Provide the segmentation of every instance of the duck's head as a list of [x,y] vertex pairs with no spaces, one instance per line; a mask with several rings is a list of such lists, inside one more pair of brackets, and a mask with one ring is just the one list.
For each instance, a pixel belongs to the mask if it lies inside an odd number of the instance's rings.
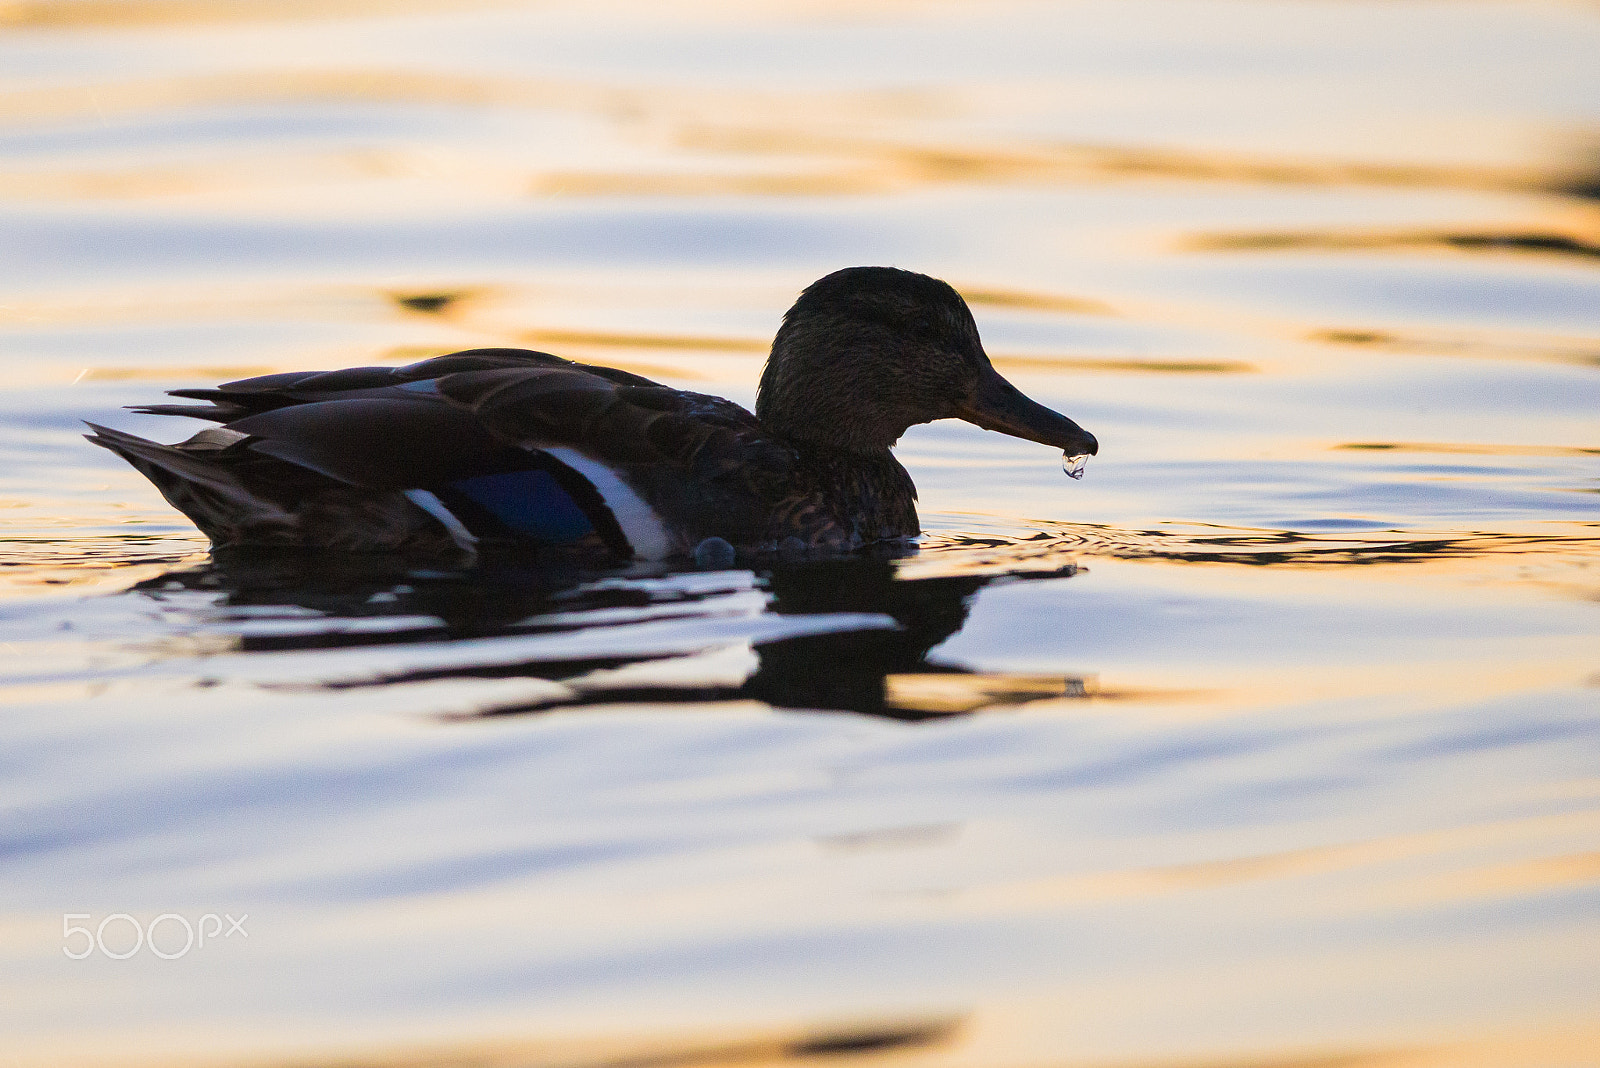
[[944,418],[959,418],[988,429],[1059,448],[1070,454],[1094,454],[1099,449],[1095,437],[1067,418],[1027,398],[994,369],[981,344],[975,322],[963,298],[950,285],[926,275],[885,267],[852,267],[832,273],[809,286],[785,316],[760,383],[756,412],[766,426],[788,438],[872,454],[889,448],[910,426]]

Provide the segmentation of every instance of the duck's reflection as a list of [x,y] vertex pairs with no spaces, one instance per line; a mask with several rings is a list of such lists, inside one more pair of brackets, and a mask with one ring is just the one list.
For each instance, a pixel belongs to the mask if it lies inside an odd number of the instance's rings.
[[894,618],[897,628],[799,636],[756,646],[761,665],[742,687],[745,694],[777,707],[838,709],[905,719],[925,718],[940,711],[891,704],[888,680],[896,675],[931,672],[966,674],[958,668],[932,666],[926,657],[930,650],[960,629],[967,616],[970,598],[991,579],[982,575],[896,580],[892,562],[876,560],[833,561],[774,571],[767,578],[773,597],[771,612],[794,615],[845,612],[880,613]]
[[[439,664],[437,654],[426,657],[429,666],[376,678],[330,681],[328,687],[373,686],[452,678],[530,678],[567,684],[562,695],[485,708],[478,715],[500,715],[596,705],[698,703],[754,699],[778,708],[838,710],[914,721],[1043,698],[1084,695],[1084,681],[1076,678],[979,674],[955,664],[931,662],[928,653],[963,626],[974,594],[991,581],[1067,577],[1075,572],[1071,565],[1019,574],[967,574],[909,579],[899,577],[892,559],[856,558],[784,565],[755,573],[615,573],[607,575],[522,560],[500,560],[460,574],[411,569],[386,558],[337,558],[258,552],[219,552],[202,568],[171,572],[135,588],[154,598],[200,589],[217,595],[209,610],[224,623],[290,620],[295,627],[245,627],[236,640],[240,652],[331,650],[362,646],[424,644],[435,654],[442,643],[462,642],[460,663]],[[693,621],[726,614],[730,588],[765,602],[763,612],[792,620],[880,620],[874,626],[848,625],[751,643],[758,664],[742,681],[686,682],[666,665],[699,652],[674,645],[616,653],[601,636],[619,623]],[[483,663],[470,639],[579,633],[593,632],[595,652],[525,658],[512,663]],[[617,668],[632,668],[620,678],[607,681]]]

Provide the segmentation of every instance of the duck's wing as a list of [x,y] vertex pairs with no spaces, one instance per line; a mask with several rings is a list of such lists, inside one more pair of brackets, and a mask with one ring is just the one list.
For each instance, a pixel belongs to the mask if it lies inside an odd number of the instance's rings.
[[657,385],[652,380],[610,367],[582,365],[545,352],[506,348],[479,348],[436,357],[400,367],[370,366],[324,371],[282,372],[225,383],[213,388],[168,390],[168,395],[205,403],[132,406],[131,410],[152,414],[181,415],[226,423],[255,413],[321,401],[379,395],[397,386],[437,379],[449,374],[471,371],[579,367],[601,378],[622,385]]
[[672,389],[615,368],[577,364],[542,352],[481,348],[397,368],[371,367],[265,376],[174,394],[204,404],[147,406],[143,411],[206,417],[243,436],[236,449],[278,460],[368,492],[405,492],[447,525],[454,520],[472,534],[564,541],[593,531],[620,554],[662,557],[692,549],[700,538],[716,534],[740,545],[762,541],[775,494],[782,494],[795,460],[792,450],[768,439],[754,415],[729,400]]
[[550,456],[584,477],[599,490],[635,548],[641,555],[660,556],[691,550],[701,539],[715,535],[744,547],[767,541],[775,505],[795,490],[796,453],[770,437],[750,411],[723,398],[674,389],[619,372],[573,364],[532,368],[494,368],[457,372],[436,380],[440,394],[472,413],[479,424],[498,439]]

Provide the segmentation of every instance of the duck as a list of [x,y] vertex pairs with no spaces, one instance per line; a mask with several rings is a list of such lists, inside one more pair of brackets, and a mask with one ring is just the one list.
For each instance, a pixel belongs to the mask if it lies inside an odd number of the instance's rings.
[[548,353],[510,348],[473,348],[410,364],[271,374],[167,394],[186,402],[131,406],[138,413],[199,418],[216,424],[170,446],[90,422],[88,440],[127,460],[220,549],[257,546],[340,551],[475,554],[486,545],[533,546],[617,561],[693,560],[699,564],[728,565],[740,554],[849,553],[877,543],[906,543],[920,533],[915,485],[891,449],[910,426],[948,418],[1056,448],[1072,458],[1098,454],[1098,440],[1070,419],[1028,398],[993,368],[966,300],[945,281],[900,268],[863,266],[834,271],[805,288],[782,319],[761,377],[753,412],[727,399],[669,387],[622,369],[578,363]]

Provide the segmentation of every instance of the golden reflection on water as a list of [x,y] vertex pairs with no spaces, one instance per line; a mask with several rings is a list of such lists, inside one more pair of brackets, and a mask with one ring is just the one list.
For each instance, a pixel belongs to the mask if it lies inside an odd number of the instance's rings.
[[1309,333],[1307,340],[1334,345],[1367,348],[1380,351],[1419,355],[1455,356],[1502,360],[1528,360],[1600,366],[1600,345],[1593,339],[1484,330],[1472,332],[1441,330],[1409,330],[1401,332],[1360,329],[1327,329]]
[[[334,182],[344,178],[433,178],[518,190],[529,196],[858,196],[951,185],[1064,186],[1145,180],[1311,187],[1336,186],[1528,192],[1572,190],[1591,180],[1569,168],[1360,163],[1095,144],[1052,144],[1031,140],[979,145],[851,132],[951,112],[960,102],[940,94],[871,91],[851,93],[744,91],[739,93],[379,68],[212,73],[75,86],[38,86],[0,91],[0,122],[25,123],[114,117],[173,110],[271,104],[367,103],[562,111],[594,117],[650,153],[613,170],[516,163],[488,146],[424,152],[395,147],[336,150],[280,149],[250,161],[26,170],[0,174],[0,191],[17,198],[135,198],[252,189],[264,183]],[[1466,234],[1342,240],[1456,247],[1541,247],[1545,252],[1591,255],[1593,241],[1565,236]],[[1207,248],[1328,247],[1329,235],[1266,234],[1198,239]],[[659,145],[720,162],[714,170],[660,165],[652,151]],[[737,161],[772,161],[750,170]]]
[[[1027,185],[1055,187],[1150,179],[1307,186],[1363,186],[1533,192],[1559,188],[1565,177],[1536,171],[1487,171],[1464,168],[1396,168],[1218,160],[1089,146],[1062,146],[1049,151],[906,146],[795,135],[792,139],[758,138],[783,156],[811,154],[827,160],[842,153],[864,158],[850,166],[776,172],[654,170],[529,172],[491,154],[460,155],[441,171],[441,155],[375,148],[327,153],[302,150],[232,163],[144,164],[131,168],[96,166],[0,173],[0,193],[19,199],[131,199],[254,191],[264,186],[374,179],[447,179],[457,188],[484,187],[536,197],[833,197],[896,193],[947,185]],[[205,106],[236,106],[251,101],[314,101],[344,79],[330,78],[273,93],[221,92],[187,94],[166,86],[134,86],[116,90],[116,111]],[[0,96],[0,118],[29,120],[95,113],[73,104],[83,93],[36,90],[25,101]],[[423,102],[399,93],[387,95],[368,89],[368,75],[353,75],[348,99]],[[1546,255],[1593,255],[1590,245],[1564,238],[1544,238]],[[746,140],[683,137],[678,146],[698,152],[723,151]],[[1206,244],[1197,248],[1294,247],[1265,237],[1252,244]],[[1466,248],[1464,238],[1409,242],[1409,247]],[[470,91],[431,102],[457,106],[486,103]],[[1485,236],[1481,247],[1518,249],[1516,237],[1499,243]],[[1320,247],[1375,247],[1349,244]]]
[[[330,353],[286,356],[272,364],[151,364],[79,368],[74,381],[169,380],[194,385],[342,363],[411,362],[471,347],[492,345],[536,348],[577,359],[597,359],[641,375],[705,380],[718,374],[686,363],[619,362],[619,352],[741,355],[764,360],[770,348],[770,338],[545,327],[529,329],[519,323],[545,317],[555,298],[532,290],[517,291],[503,286],[449,290],[366,291],[331,288],[309,291],[265,287],[254,293],[217,293],[208,297],[174,289],[137,295],[115,294],[90,301],[18,302],[0,306],[0,322],[35,325],[95,322],[107,323],[290,315],[321,320],[372,320],[384,301],[417,323],[437,322],[461,331],[458,343],[397,345],[377,353],[352,348],[346,356]],[[1014,353],[994,349],[989,355],[998,369],[1035,374],[1257,374],[1258,366],[1241,360],[1166,359],[1149,356],[1107,358],[1074,354]],[[1105,304],[1074,296],[993,289],[962,292],[976,307],[993,306],[1049,313],[1114,315]],[[40,367],[35,381],[55,382],[66,371]]]
[[998,369],[1040,373],[1084,373],[1225,374],[1253,373],[1259,370],[1256,366],[1240,361],[1215,360],[1105,359],[1071,356],[1010,355],[1001,353],[991,355],[992,362]]
[[211,382],[221,382],[274,373],[283,369],[275,365],[228,365],[204,366],[174,365],[166,366],[106,367],[85,369],[79,379],[86,381],[168,380],[196,379]]
[[[326,18],[436,10],[446,6],[435,0],[229,0],[223,3],[216,0],[0,0],[0,27],[74,29],[208,23],[221,21]],[[467,0],[473,6],[491,6],[496,0]],[[469,4],[457,3],[449,6],[459,9]]]
[[1600,448],[1472,443],[1366,442],[1335,445],[1334,449],[1360,451],[1383,451],[1471,455],[1539,456],[1551,457],[1600,455]]
[[[1600,813],[1591,811],[1481,824],[1441,831],[1149,868],[1084,873],[1029,881],[978,886],[958,891],[963,905],[977,909],[1023,910],[1157,894],[1184,893],[1237,884],[1308,878],[1359,869],[1371,870],[1359,894],[1371,900],[1358,902],[1344,882],[1333,892],[1348,906],[1389,907],[1475,897],[1515,895],[1600,882],[1600,854],[1586,853],[1535,856],[1513,862],[1474,860],[1496,846],[1525,851],[1540,849],[1544,843],[1580,840],[1600,832]],[[1301,907],[1313,906],[1305,890],[1295,896]],[[1426,861],[1431,870],[1420,874],[1414,870],[1416,861]]]
[[[1027,1055],[1029,1042],[1061,1029],[1062,1007],[1039,1005],[1032,1010],[985,1009],[966,1017],[871,1021],[812,1031],[784,1031],[549,1040],[468,1041],[421,1051],[411,1048],[389,1051],[381,1041],[340,1054],[337,1061],[221,1057],[184,1062],[192,1068],[717,1068],[825,1065],[846,1068],[886,1065],[896,1068],[966,1068],[974,1064],[1011,1068],[1035,1064]],[[1404,1043],[1391,1047],[1254,1049],[1158,1059],[1070,1055],[1050,1062],[1060,1068],[1590,1068],[1589,1052],[1600,1042],[1600,1029],[1564,1028],[1559,1030],[1500,1032],[1466,1040]],[[171,1068],[172,1060],[123,1061],[138,1068]],[[61,1068],[79,1068],[92,1062],[73,1060],[58,1062]]]
[[970,305],[981,307],[1019,308],[1032,311],[1055,312],[1083,315],[1112,316],[1118,314],[1111,306],[1101,300],[1069,295],[955,284],[957,290]]
[[[928,113],[938,98],[902,92],[806,93],[757,90],[735,93],[656,86],[642,87],[553,78],[523,78],[387,68],[273,70],[201,74],[98,83],[90,93],[80,86],[40,86],[0,91],[0,120],[18,122],[80,118],[102,120],[107,116],[183,108],[220,107],[273,103],[351,102],[448,106],[473,108],[494,107],[569,111],[596,116],[634,130],[652,123],[674,125],[686,115],[721,115],[731,119],[765,116],[858,121],[865,117],[894,120]],[[753,144],[743,137],[734,143],[742,153]]]
[[1088,696],[1090,681],[1079,677],[1061,677],[930,672],[911,674],[890,674],[885,679],[886,704],[893,708],[925,710],[940,713],[960,713],[988,707],[1001,707],[1050,698]]
[[[657,354],[662,350],[681,352],[688,355],[707,353],[721,354],[753,351],[762,343],[729,338],[704,338],[664,335],[607,333],[570,330],[535,330],[505,340],[503,344],[519,347],[527,346],[580,362],[600,362],[606,366],[650,378],[708,382],[723,377],[711,370],[697,368],[692,358],[671,364],[623,358],[617,354],[632,351]],[[405,346],[385,351],[378,358],[385,362],[411,363],[461,350],[463,346]]]
[[[1454,659],[1465,652],[1463,647],[1435,655],[1423,645],[1416,661],[1395,664],[1378,654],[1360,659],[1285,667],[1220,655],[1209,663],[1170,666],[1130,664],[1119,669],[1101,664],[1100,691],[1079,699],[1040,699],[1022,707],[1027,714],[1042,716],[1104,714],[1135,716],[1150,722],[1188,723],[1227,720],[1293,706],[1302,702],[1337,702],[1381,717],[1387,708],[1405,714],[1393,701],[1398,692],[1425,693],[1430,701],[1470,703],[1578,686],[1594,661],[1590,640],[1478,642],[1471,661]],[[1397,600],[1420,591],[1397,584],[1393,592]]]
[[1348,230],[1272,231],[1203,234],[1186,239],[1185,248],[1197,251],[1238,251],[1242,252],[1321,251],[1447,252],[1475,256],[1494,254],[1543,257],[1582,263],[1600,258],[1600,210],[1591,204],[1580,204],[1558,213],[1547,209],[1530,227],[1515,228],[1446,230]]
[[941,714],[957,714],[1027,705],[1038,711],[1061,702],[1120,702],[1163,705],[1223,697],[1219,692],[1148,687],[1107,687],[1094,675],[1051,676],[1013,673],[963,673],[937,671],[888,675],[885,679],[885,704],[891,708]]
[[643,333],[629,334],[610,332],[543,329],[530,331],[522,335],[522,341],[540,345],[571,345],[589,348],[654,349],[680,349],[700,351],[751,353],[765,356],[770,346],[770,342],[758,339],[675,335]]
[[[84,593],[92,590],[115,592],[178,567],[197,565],[208,557],[205,539],[197,534],[187,538],[169,533],[85,536],[81,535],[56,541],[37,537],[24,538],[8,537],[0,528],[0,599],[35,596],[46,590],[70,588]],[[48,521],[34,519],[32,527],[48,526]],[[64,517],[60,526],[77,525]]]
[[1600,258],[1600,246],[1582,237],[1547,232],[1527,233],[1412,233],[1371,235],[1316,233],[1213,236],[1192,241],[1192,247],[1204,251],[1229,250],[1248,251],[1311,250],[1443,250],[1467,253],[1495,253],[1526,254],[1580,260]]
[[1430,188],[1509,191],[1560,190],[1573,180],[1568,174],[1527,169],[1336,164],[1288,159],[1270,160],[1154,149],[1130,149],[1091,145],[1072,145],[982,148],[952,145],[918,145],[814,134],[802,131],[715,129],[702,127],[684,131],[679,141],[683,148],[705,151],[858,159],[855,165],[810,174],[642,173],[559,171],[535,180],[535,193],[601,196],[774,195],[834,196],[902,192],[921,187],[948,185],[1024,185],[1061,186],[1147,179],[1319,187],[1355,185],[1396,188]]
[[[469,1039],[456,1044],[431,1043],[422,1047],[379,1040],[363,1044],[341,1043],[341,1048],[315,1057],[213,1054],[182,1058],[185,1068],[713,1068],[719,1066],[917,1064],[942,1062],[942,1055],[958,1050],[964,1019],[959,1015],[944,1014],[841,1021],[832,1025],[775,1027],[766,1029],[730,1027],[716,1031],[622,1032],[571,1038]],[[173,1068],[174,1059],[152,1057],[135,1042],[116,1063],[127,1068]],[[68,1053],[54,1064],[67,1068],[103,1063],[92,1056],[81,1060]]]
[[1134,530],[1090,524],[1048,526],[1029,537],[933,533],[924,535],[921,554],[898,563],[905,574],[919,576],[967,573],[1005,560],[1016,566],[1045,566],[1052,563],[1068,564],[1078,557],[1104,557],[1128,561],[1170,561],[1188,564],[1228,564],[1293,569],[1311,569],[1436,564],[1452,569],[1480,561],[1542,555],[1586,563],[1600,555],[1600,523],[1543,523],[1525,532],[1352,531],[1327,534],[1225,527],[1211,524],[1177,524],[1161,530]]

